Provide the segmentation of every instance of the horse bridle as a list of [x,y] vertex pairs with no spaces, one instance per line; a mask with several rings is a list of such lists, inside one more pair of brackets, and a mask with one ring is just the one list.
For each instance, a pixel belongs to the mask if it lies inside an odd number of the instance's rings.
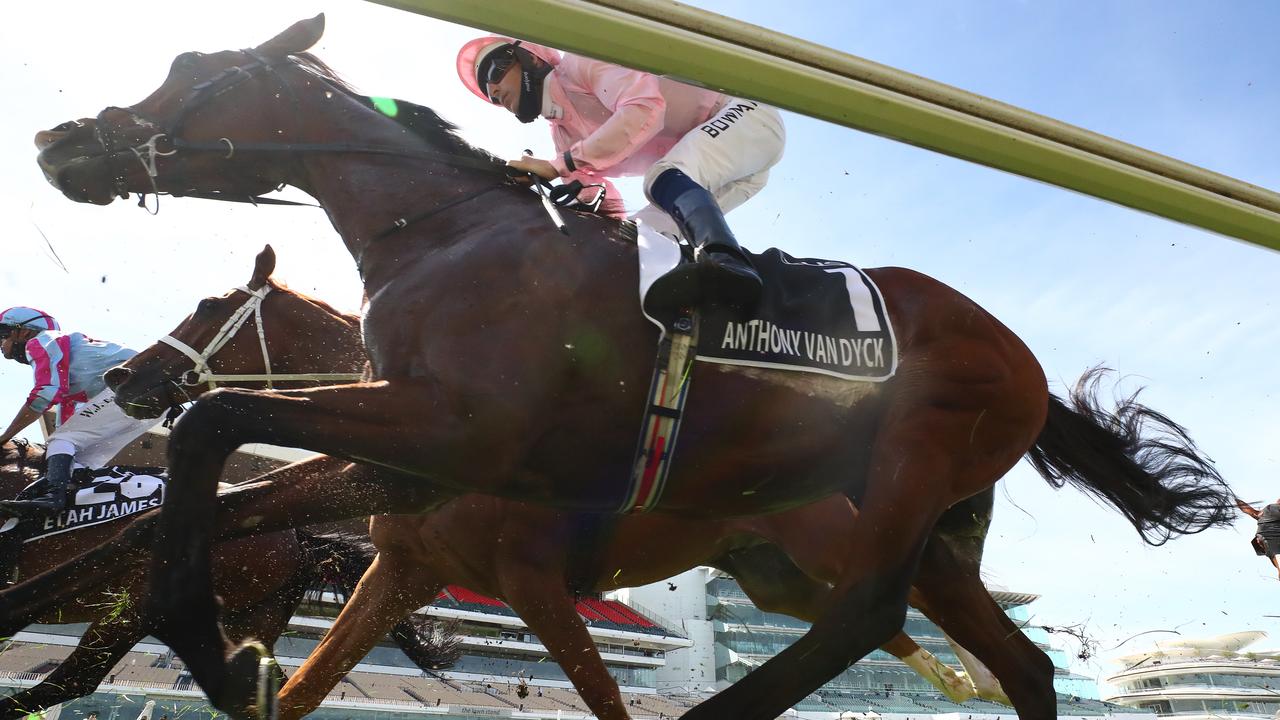
[[[268,389],[273,389],[273,382],[316,382],[321,383],[356,382],[363,378],[363,373],[273,373],[267,344],[261,307],[263,301],[273,288],[269,283],[255,291],[243,286],[234,289],[250,296],[223,324],[210,342],[199,353],[186,343],[168,334],[158,340],[180,351],[194,362],[194,367],[175,377],[171,377],[167,380],[182,388],[193,387],[207,383],[210,390],[216,389],[220,383],[241,382],[265,382]],[[251,318],[255,321],[265,372],[256,374],[215,374],[209,367],[208,362],[236,335]]]
[[[228,68],[208,80],[192,86],[190,93],[181,101],[179,113],[168,123],[145,116],[135,109],[107,106],[95,118],[94,136],[109,158],[131,155],[139,161],[152,183],[154,191],[159,195],[155,182],[158,175],[157,158],[177,154],[183,144],[178,135],[190,113],[208,101],[233,88],[260,68],[272,69],[275,63],[250,50],[245,50],[254,58],[252,63]],[[104,117],[111,112],[125,113],[137,127],[153,129],[155,133],[139,145],[131,145],[119,135],[115,126]],[[218,142],[230,158],[235,153],[228,138],[223,138]],[[158,142],[167,138],[174,146],[168,151],[158,150]],[[200,149],[187,144],[185,149]],[[123,178],[122,174],[116,173],[117,178]]]
[[[283,153],[314,152],[336,153],[349,152],[423,159],[489,172],[509,181],[510,177],[503,165],[433,150],[346,143],[236,143],[224,136],[215,142],[195,142],[184,139],[180,134],[188,117],[203,104],[222,95],[264,70],[279,78],[274,66],[281,64],[298,66],[287,56],[274,61],[251,49],[243,49],[252,62],[227,68],[211,78],[195,85],[181,103],[181,109],[171,122],[162,122],[145,116],[134,109],[111,106],[103,109],[95,119],[95,137],[108,156],[108,167],[121,184],[125,175],[122,167],[114,167],[113,158],[132,156],[141,164],[150,181],[155,195],[159,196],[157,158],[176,155],[181,151],[221,153],[228,161],[238,152],[262,152]],[[112,111],[126,113],[138,127],[150,128],[157,131],[141,144],[132,145],[117,136],[113,125],[103,117]],[[462,202],[501,186],[500,184],[480,192],[455,199],[426,213],[396,220],[379,238]],[[185,196],[269,204],[304,205],[296,202],[254,196],[242,198],[218,192],[185,192]],[[279,83],[296,102],[296,95],[291,85],[280,78]],[[157,146],[166,139],[170,149],[162,152]],[[326,77],[315,75],[317,79],[331,85]],[[117,185],[117,191],[122,194],[124,189]]]

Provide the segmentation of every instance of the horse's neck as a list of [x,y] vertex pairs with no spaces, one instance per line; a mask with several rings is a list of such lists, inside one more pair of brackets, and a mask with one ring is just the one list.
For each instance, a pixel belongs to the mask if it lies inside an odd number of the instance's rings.
[[[289,301],[297,304],[290,308],[290,314],[297,319],[288,335],[287,348],[279,348],[271,352],[279,357],[279,363],[273,363],[273,371],[282,373],[327,372],[362,372],[368,357],[364,353],[360,327],[348,319],[335,314],[327,308],[286,290],[290,294]],[[313,342],[317,336],[334,342]]]
[[336,371],[363,372],[368,357],[364,350],[362,334],[358,325],[354,325],[340,318],[331,316],[325,321],[334,325],[328,336],[336,339],[338,343],[325,343],[326,351],[331,357],[319,358],[326,366]]
[[[356,153],[314,155],[306,159],[306,189],[324,207],[334,226],[359,264],[370,245],[386,235],[388,241],[403,242],[403,236],[395,232],[398,223],[454,201],[481,193],[496,186],[501,180],[492,174],[425,160]],[[480,212],[482,198],[474,203],[463,203],[443,211],[441,215]]]
[[[354,151],[305,153],[286,173],[285,181],[307,192],[319,201],[360,267],[366,248],[383,235],[394,232],[399,222],[495,187],[504,177],[487,168],[482,158],[460,158],[457,164],[445,160],[453,151],[433,145],[390,118],[369,111],[354,99],[339,94],[325,101],[324,107],[314,109],[318,117],[332,118],[331,124],[323,130],[323,137],[307,138],[310,143],[391,149],[404,148],[405,156]],[[476,213],[480,204],[463,203],[446,214]]]
[[501,244],[518,241],[524,249],[541,242],[561,253],[564,244],[533,192],[519,192],[505,185],[505,178],[481,156],[468,156],[464,150],[456,163],[434,157],[456,151],[433,146],[390,119],[364,111],[336,112],[336,105],[315,111],[334,119],[323,142],[405,149],[405,157],[363,152],[320,152],[303,155],[288,183],[304,189],[321,203],[354,259],[369,297],[374,297],[388,284],[410,272],[409,264],[433,264],[437,258],[458,258],[455,249],[480,239]]

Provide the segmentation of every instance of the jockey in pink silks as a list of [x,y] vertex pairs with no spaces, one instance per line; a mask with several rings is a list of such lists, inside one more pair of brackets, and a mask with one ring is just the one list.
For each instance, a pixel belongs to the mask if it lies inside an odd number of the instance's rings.
[[136,355],[134,350],[112,343],[94,340],[81,333],[62,333],[54,317],[34,308],[18,306],[0,312],[0,350],[6,358],[31,366],[34,373],[34,386],[25,403],[0,438],[0,444],[7,442],[51,408],[55,411],[56,428],[48,438],[46,453],[46,491],[32,500],[0,502],[0,511],[22,516],[63,511],[68,506],[68,489],[74,465],[101,467],[157,420],[136,420],[125,415],[114,403],[114,395],[102,378],[104,372]]
[[[770,168],[782,158],[786,133],[779,113],[775,108],[615,65],[504,37],[488,36],[466,43],[457,56],[457,69],[462,83],[480,98],[509,110],[522,122],[531,122],[540,116],[549,120],[557,155],[552,159],[522,158],[507,164],[547,180],[604,184],[613,191],[606,178],[642,175],[645,194],[652,203],[635,216],[660,231],[682,235],[695,249],[697,262],[677,267],[654,284],[649,294],[664,304],[689,307],[707,298],[745,309],[758,300],[762,281],[723,217],[765,187]],[[622,215],[621,203],[616,201],[604,208],[609,214]]]

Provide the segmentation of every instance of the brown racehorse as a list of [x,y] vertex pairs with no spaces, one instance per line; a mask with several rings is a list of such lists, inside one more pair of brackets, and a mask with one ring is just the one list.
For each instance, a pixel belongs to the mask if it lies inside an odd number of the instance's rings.
[[[367,544],[338,535],[280,531],[214,545],[215,580],[223,601],[230,636],[273,644],[285,627],[307,588],[325,581],[351,590],[374,557]],[[0,699],[0,720],[19,718],[93,692],[122,657],[146,636],[149,623],[144,611],[147,588],[146,575],[136,566],[108,583],[71,597],[65,597],[37,621],[55,624],[89,622],[75,650],[39,684]],[[118,534],[126,522],[113,521],[19,545],[16,561],[20,577],[56,566],[60,559],[101,544]],[[43,448],[12,442],[0,447],[0,496],[11,497],[43,472]],[[404,624],[396,627],[392,634],[408,655],[427,669],[448,662],[449,651],[435,645],[431,629]],[[1,558],[7,564],[15,559]]]
[[[537,197],[508,181],[500,161],[465,144],[434,112],[406,104],[391,108],[354,93],[306,51],[323,35],[323,16],[300,22],[252,50],[179,55],[162,87],[134,106],[104,108],[92,126],[65,125],[38,136],[39,162],[51,182],[73,201],[107,204],[130,191],[244,197],[290,183],[319,199],[357,264],[369,300],[363,326],[374,382],[331,388],[269,392],[224,389],[205,396],[178,425],[169,445],[174,486],[156,530],[151,600],[158,635],[178,652],[215,705],[238,715],[248,710],[232,679],[257,664],[258,647],[233,650],[220,630],[209,568],[209,546],[218,522],[211,504],[224,458],[243,442],[297,446],[397,472],[360,481],[354,496],[316,494],[302,509],[264,502],[263,523],[308,516],[376,514],[376,489],[400,511],[420,510],[453,494],[479,492],[594,512],[615,511],[630,473],[656,333],[636,310],[636,248],[618,223],[588,215],[571,217],[568,239],[549,224]],[[902,268],[869,269],[882,294],[901,352],[896,376],[877,385],[699,364],[661,511],[699,517],[732,517],[786,510],[841,491],[859,506],[839,580],[810,632],[750,675],[687,713],[687,718],[774,718],[902,628],[909,588],[934,526],[946,508],[991,486],[1025,454],[1052,484],[1071,483],[1112,503],[1153,543],[1231,522],[1231,492],[1178,426],[1128,398],[1111,414],[1051,396],[1040,364],[1018,337],[970,299],[932,278]],[[6,593],[1,611],[18,614],[59,583],[41,578]],[[1053,717],[1048,704],[1025,717]],[[1164,435],[1140,434],[1153,422]],[[405,476],[421,477],[417,495]]]
[[[370,530],[379,551],[376,568],[361,581],[359,607],[341,615],[312,658],[299,669],[281,697],[288,718],[316,708],[330,689],[406,614],[429,603],[446,583],[460,585],[507,600],[548,648],[600,720],[624,720],[628,715],[618,690],[574,605],[571,576],[582,589],[607,590],[660,580],[703,562],[732,572],[759,607],[814,620],[845,553],[840,545],[857,513],[843,495],[766,517],[710,522],[663,516],[625,517],[598,558],[579,558],[575,548],[595,541],[590,518],[520,502],[470,494],[424,516],[375,516]],[[208,298],[168,336],[107,374],[118,399],[141,415],[158,416],[173,403],[205,390],[192,379],[180,394],[174,391],[199,359],[188,359],[167,342],[202,348],[246,307],[244,298],[271,286],[258,311],[271,343],[269,356],[307,357],[311,371],[353,366],[351,335],[340,328],[355,320],[315,300],[289,290],[272,280],[275,257],[269,246],[257,257],[249,284],[220,298]],[[935,540],[945,543],[972,571],[966,584],[974,584],[993,496],[989,490],[948,510],[954,522],[935,528]],[[976,696],[977,689],[901,632],[883,648],[901,658],[955,700]],[[1052,695],[1052,663],[1020,633],[1009,638],[1011,625],[1001,624],[989,632],[1006,638],[1001,666],[1026,668],[1012,682],[1025,683],[1034,670],[1040,670],[1038,691]],[[247,378],[261,372],[258,347],[246,327],[212,358],[219,377]],[[1007,701],[996,682],[980,687],[986,698]],[[329,350],[287,347],[285,342],[307,343],[314,339]],[[950,608],[954,617],[981,616],[982,609]],[[947,598],[927,598],[917,592],[916,604],[947,604]],[[956,569],[921,567],[921,572],[953,573]],[[987,676],[985,667],[971,671],[979,683]],[[583,560],[596,567],[574,571]]]

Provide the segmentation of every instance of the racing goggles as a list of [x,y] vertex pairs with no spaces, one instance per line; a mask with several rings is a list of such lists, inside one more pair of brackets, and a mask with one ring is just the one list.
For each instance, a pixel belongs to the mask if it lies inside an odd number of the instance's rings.
[[498,104],[498,100],[488,94],[488,88],[490,84],[498,84],[516,62],[515,50],[519,43],[517,42],[492,51],[483,61],[477,71],[477,78],[481,87],[485,93],[494,104]]

